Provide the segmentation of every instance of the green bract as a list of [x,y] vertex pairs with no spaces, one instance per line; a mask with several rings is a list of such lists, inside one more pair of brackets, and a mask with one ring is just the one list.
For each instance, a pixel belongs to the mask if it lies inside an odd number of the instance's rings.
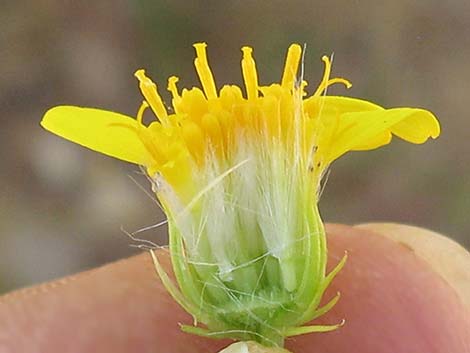
[[225,172],[217,176],[214,172],[220,170],[220,166],[214,166],[201,175],[207,182],[207,186],[187,205],[180,205],[176,196],[163,180],[157,178],[159,197],[164,200],[165,211],[168,216],[171,260],[178,287],[174,286],[159,264],[155,252],[153,255],[158,272],[169,292],[203,327],[182,326],[184,331],[211,337],[225,337],[257,341],[266,345],[283,346],[284,337],[311,332],[334,330],[339,325],[325,326],[301,326],[328,311],[338,300],[339,294],[323,307],[318,308],[323,292],[344,263],[346,256],[329,275],[325,275],[327,256],[325,233],[315,200],[316,189],[309,181],[309,174],[302,171],[303,167],[296,159],[290,160],[283,148],[271,146],[270,153],[265,153],[247,140],[240,147],[240,157],[245,157],[254,151],[250,159],[241,160]]

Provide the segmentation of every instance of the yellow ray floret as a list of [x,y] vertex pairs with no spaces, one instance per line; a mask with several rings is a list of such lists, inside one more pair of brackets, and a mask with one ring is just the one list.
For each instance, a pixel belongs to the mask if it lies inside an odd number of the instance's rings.
[[224,86],[218,91],[208,62],[205,43],[197,43],[195,65],[202,87],[183,90],[180,95],[176,86],[178,77],[171,77],[167,86],[173,97],[174,114],[168,113],[155,85],[145,74],[144,70],[137,70],[136,75],[144,98],[158,119],[148,126],[143,125],[140,112],[137,120],[119,114],[98,110],[73,107],[56,107],[47,112],[42,122],[45,128],[61,136],[102,153],[147,167],[150,174],[161,173],[177,190],[188,178],[180,178],[181,170],[194,171],[205,166],[210,154],[229,164],[237,150],[240,137],[257,141],[265,147],[272,143],[280,143],[291,153],[301,153],[306,166],[315,163],[321,172],[330,163],[348,151],[373,149],[389,143],[393,135],[412,143],[422,143],[430,137],[435,138],[440,134],[439,123],[432,113],[423,109],[405,108],[385,109],[375,104],[357,99],[323,95],[330,84],[341,83],[350,88],[350,82],[341,78],[330,78],[332,61],[327,57],[322,58],[325,64],[324,76],[314,94],[304,98],[306,82],[297,76],[303,49],[295,43],[289,48],[280,84],[259,87],[255,61],[252,56],[252,47],[243,47],[242,71],[246,92],[246,97],[238,86]]
[[[86,108],[71,106],[59,106],[53,108],[48,111],[41,122],[41,125],[46,129],[62,137],[86,147],[118,159],[146,166],[152,163],[153,158],[150,152],[139,138],[137,138],[135,132],[140,124],[135,119],[124,115],[112,112],[90,108]],[[125,126],[130,128],[123,128]]]

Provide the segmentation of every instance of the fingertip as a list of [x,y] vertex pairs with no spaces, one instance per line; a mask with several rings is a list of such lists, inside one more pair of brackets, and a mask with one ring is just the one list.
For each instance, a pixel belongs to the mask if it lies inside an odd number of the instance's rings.
[[[300,336],[287,340],[287,348],[293,352],[359,352],[363,353],[430,352],[463,353],[470,345],[470,322],[469,313],[452,286],[421,256],[415,245],[393,240],[376,230],[340,225],[327,225],[330,269],[340,261],[346,251],[348,255],[347,263],[324,296],[325,301],[340,292],[342,297],[331,311],[314,322],[314,324],[332,324],[346,320],[344,326],[333,332]],[[181,332],[178,323],[192,324],[192,319],[168,295],[155,272],[150,255],[144,254],[74,276],[70,279],[17,292],[3,299],[4,305],[0,305],[0,341],[6,351],[37,351],[58,352],[111,351],[115,353],[160,351],[171,353],[190,351],[204,353],[217,352],[230,342],[210,340]],[[160,253],[159,258],[164,266],[171,272],[167,253]],[[392,233],[409,234],[395,229]]]
[[355,227],[368,230],[386,237],[396,242],[409,247],[421,258],[429,264],[433,270],[437,273],[454,289],[466,306],[470,309],[470,253],[462,246],[450,238],[436,232],[418,227],[394,223],[367,223],[356,225]]
[[336,322],[342,318],[346,319],[346,324],[337,331],[316,335],[307,335],[288,341],[288,348],[295,353],[317,351],[332,352],[355,351],[363,353],[444,351],[450,353],[464,352],[470,345],[470,319],[468,311],[452,287],[425,261],[408,245],[397,242],[368,229],[339,225],[327,225],[327,232],[331,263],[332,267],[347,249],[349,256],[348,261],[327,292],[325,298],[337,291],[342,292],[342,298],[330,312],[314,323],[321,324]]
[[[76,275],[70,279],[53,282],[15,292],[3,298],[0,307],[0,339],[2,352],[78,352],[108,352],[119,353],[160,351],[165,352],[186,352],[189,346],[196,352],[215,352],[228,343],[209,340],[183,333],[179,328],[179,323],[192,324],[191,318],[168,295],[155,272],[150,255],[145,253]],[[161,253],[160,259],[164,266],[169,269],[168,255]]]

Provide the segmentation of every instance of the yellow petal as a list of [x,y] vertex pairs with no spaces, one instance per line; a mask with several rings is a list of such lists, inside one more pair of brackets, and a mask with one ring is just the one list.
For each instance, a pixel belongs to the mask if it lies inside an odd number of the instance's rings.
[[375,110],[363,112],[346,113],[340,116],[336,133],[333,139],[326,159],[331,162],[350,150],[357,150],[372,149],[390,142],[390,134],[392,133],[405,140],[412,143],[424,143],[429,137],[436,138],[439,134],[439,125],[435,117],[429,112],[421,109],[405,108],[396,108],[385,110]]
[[117,113],[97,109],[76,107],[72,106],[59,106],[53,108],[46,112],[41,124],[45,129],[64,138],[88,148],[115,158],[145,166],[150,166],[152,163],[152,158],[138,137],[136,132],[138,127],[137,120]]
[[[338,134],[345,129],[345,121],[340,119],[344,114],[349,113],[375,111],[380,111],[385,109],[375,104],[364,100],[347,97],[337,96],[316,96],[306,99],[304,106],[307,113],[314,122],[317,132],[316,138],[319,150],[319,154],[317,158],[323,162],[330,163],[333,159],[329,156],[335,151],[332,151],[337,144]],[[391,136],[389,132],[386,132],[366,141],[362,145],[358,145],[357,148],[371,149],[389,143]]]
[[389,131],[384,131],[384,132],[373,137],[354,147],[354,151],[363,151],[375,149],[388,144],[391,142],[392,136],[391,132]]
[[353,98],[338,96],[313,96],[306,99],[304,103],[304,108],[311,118],[320,120],[324,122],[331,118],[347,113],[356,112],[378,110],[382,110],[385,109],[373,103],[363,100]]
[[[439,136],[440,132],[440,126],[436,117],[430,112],[425,110],[408,108],[410,110],[410,115],[405,119],[393,126],[392,131],[393,134],[409,142],[417,144],[423,143],[430,137],[435,138]],[[398,108],[402,110],[407,108]]]

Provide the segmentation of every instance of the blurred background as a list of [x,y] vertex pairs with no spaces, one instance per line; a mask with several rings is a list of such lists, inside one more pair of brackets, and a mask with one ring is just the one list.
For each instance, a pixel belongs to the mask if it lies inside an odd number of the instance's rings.
[[[418,147],[397,141],[386,147],[369,153],[351,153],[334,164],[321,203],[322,217],[328,222],[356,223],[372,221],[391,221],[423,226],[446,234],[470,248],[470,156],[470,120],[468,107],[470,86],[470,1],[401,0],[380,2],[374,0],[290,1],[161,1],[155,0],[73,1],[5,1],[0,2],[0,293],[76,272],[136,253],[121,228],[131,231],[162,221],[163,216],[157,206],[139,187],[149,188],[137,167],[92,152],[43,131],[38,124],[45,111],[52,106],[66,104],[105,108],[134,116],[141,99],[133,73],[137,68],[146,68],[149,75],[164,88],[170,74],[181,77],[180,87],[198,85],[193,66],[193,42],[208,42],[209,59],[218,83],[241,83],[240,61],[242,45],[253,45],[262,85],[279,80],[287,46],[293,42],[306,43],[305,75],[313,91],[323,72],[321,55],[334,53],[333,75],[349,78],[354,85],[350,92],[338,86],[328,92],[361,97],[386,106],[426,107],[437,115],[442,123],[442,137]],[[166,240],[166,228],[146,233],[147,238],[163,244]]]

